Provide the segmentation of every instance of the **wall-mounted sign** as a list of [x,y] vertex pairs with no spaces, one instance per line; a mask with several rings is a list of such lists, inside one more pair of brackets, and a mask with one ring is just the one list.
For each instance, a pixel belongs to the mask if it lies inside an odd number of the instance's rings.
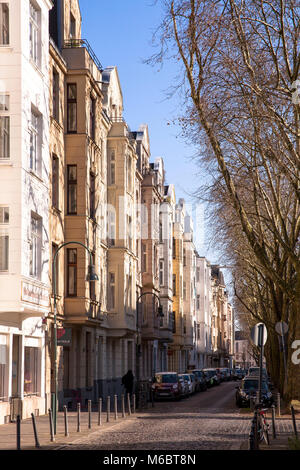
[[27,282],[22,282],[21,293],[21,298],[23,301],[35,304],[46,307],[49,307],[49,293],[48,289],[43,288],[33,284],[31,284]]
[[70,328],[57,328],[57,345],[60,346],[69,346],[71,345],[72,333],[72,329]]

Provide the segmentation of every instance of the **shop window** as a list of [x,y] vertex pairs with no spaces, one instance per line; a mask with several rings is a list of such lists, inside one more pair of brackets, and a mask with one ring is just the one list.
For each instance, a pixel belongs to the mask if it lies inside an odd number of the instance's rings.
[[24,352],[24,395],[36,395],[38,392],[37,384],[38,382],[37,377],[38,379],[38,348],[34,347],[26,347],[25,345]]

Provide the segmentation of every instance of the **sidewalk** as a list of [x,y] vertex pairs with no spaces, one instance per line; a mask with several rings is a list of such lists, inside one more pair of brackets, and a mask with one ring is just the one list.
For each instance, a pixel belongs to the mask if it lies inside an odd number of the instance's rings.
[[[289,439],[293,438],[295,437],[293,427],[291,414],[282,414],[279,416],[276,415],[275,423],[276,435],[276,439],[273,438],[272,429],[272,419],[271,414],[269,411],[267,414],[267,421],[269,425],[269,435],[270,445],[267,445],[264,440],[259,446],[259,450],[290,450],[289,445]],[[300,416],[298,413],[296,416],[296,424],[298,432],[298,439],[300,439]],[[240,450],[249,450],[249,444],[248,440],[242,443]],[[251,417],[253,416],[253,412],[240,413],[242,414]],[[250,427],[249,430],[250,433]]]
[[[91,430],[88,426],[88,412],[82,411],[80,417],[80,432],[77,432],[77,412],[68,412],[68,427],[69,437],[65,436],[65,431],[64,416],[63,412],[59,412],[57,418],[57,433],[55,436],[55,442],[51,442],[50,430],[49,415],[40,416],[35,418],[38,438],[40,446],[40,450],[57,450],[62,446],[82,437],[86,436],[102,429],[106,429],[122,422],[136,419],[139,415],[139,410],[134,414],[128,415],[128,412],[123,419],[121,411],[118,414],[118,419],[116,420],[113,412],[110,413],[110,420],[108,423],[106,413],[102,412],[102,424],[98,427],[98,412],[91,412]],[[7,450],[17,450],[17,437],[16,433],[17,427],[17,423],[8,423],[0,426],[0,451]],[[39,450],[35,445],[35,440],[33,428],[32,419],[21,420],[21,450]]]

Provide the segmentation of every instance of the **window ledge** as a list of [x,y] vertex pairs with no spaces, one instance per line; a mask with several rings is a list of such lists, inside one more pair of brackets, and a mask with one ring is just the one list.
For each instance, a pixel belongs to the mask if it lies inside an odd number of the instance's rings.
[[9,159],[0,159],[0,166],[13,166],[13,164],[11,160]]
[[3,52],[3,53],[7,52],[11,52],[13,51],[13,47],[10,45],[0,45],[0,53]]

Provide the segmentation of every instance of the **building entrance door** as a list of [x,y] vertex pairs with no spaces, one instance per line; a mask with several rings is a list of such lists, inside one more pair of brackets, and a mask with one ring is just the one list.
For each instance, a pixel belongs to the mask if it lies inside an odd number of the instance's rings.
[[19,397],[20,395],[20,336],[18,335],[13,335],[13,340],[12,361],[12,397]]

